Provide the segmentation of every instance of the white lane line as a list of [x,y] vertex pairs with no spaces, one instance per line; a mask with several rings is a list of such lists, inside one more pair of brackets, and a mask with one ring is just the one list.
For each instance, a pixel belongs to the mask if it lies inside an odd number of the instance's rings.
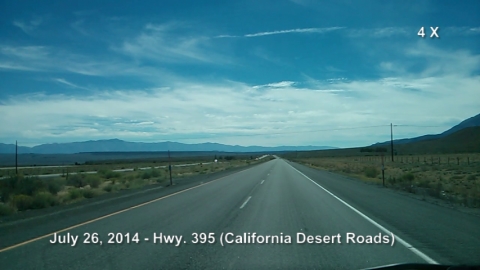
[[[296,171],[307,179],[309,180],[339,201],[364,218],[371,223],[383,231],[388,234],[394,234],[388,230],[372,219],[344,201],[323,187],[298,170],[291,165],[287,163],[290,166]],[[423,259],[427,262],[431,264],[439,264],[439,263],[431,258],[430,257],[414,247],[406,241],[399,237],[400,236],[395,236],[396,240],[401,244]]]
[[264,180],[262,180],[261,183],[262,184],[266,181]]
[[240,206],[240,209],[244,208],[244,206],[248,203],[251,198],[251,196],[249,196],[245,202]]

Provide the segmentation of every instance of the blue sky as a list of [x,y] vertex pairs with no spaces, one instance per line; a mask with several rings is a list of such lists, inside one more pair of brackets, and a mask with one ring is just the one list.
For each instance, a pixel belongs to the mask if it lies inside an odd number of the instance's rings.
[[[389,139],[389,123],[408,126],[396,127],[395,136],[406,137],[441,132],[467,118],[480,113],[480,3],[476,1],[343,1],[279,0],[266,1],[2,1],[0,7],[0,142],[9,143],[19,140],[23,145],[116,138],[132,141],[152,142],[169,140],[188,143],[209,142],[244,145],[327,145],[340,147],[361,146]],[[440,38],[430,38],[430,26],[437,27]],[[427,37],[421,38],[416,34],[423,25]]]

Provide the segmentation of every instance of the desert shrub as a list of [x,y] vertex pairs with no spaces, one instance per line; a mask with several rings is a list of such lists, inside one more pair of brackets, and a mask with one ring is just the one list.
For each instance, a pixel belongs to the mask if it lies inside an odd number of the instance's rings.
[[59,204],[59,201],[57,197],[53,195],[49,192],[39,192],[33,197],[32,208],[33,209],[37,209],[44,208],[52,206]]
[[66,184],[66,180],[61,178],[53,178],[55,179],[48,180],[47,183],[47,189],[51,194],[55,195],[64,188],[65,184]]
[[68,190],[69,197],[72,201],[73,200],[83,197],[83,191],[79,189],[75,188]]
[[144,179],[150,179],[152,176],[150,171],[145,171],[144,173],[143,171],[141,178]]
[[476,176],[474,175],[469,175],[467,178],[467,180],[476,180]]
[[83,197],[88,198],[92,198],[96,196],[96,194],[93,190],[89,189],[84,189],[82,193]]
[[15,177],[9,177],[0,181],[0,198],[2,202],[6,202],[9,201],[10,197],[14,195],[17,182],[17,178]]
[[103,190],[107,192],[111,192],[113,189],[112,185],[108,185],[104,187]]
[[364,168],[364,172],[365,176],[371,178],[375,178],[379,173],[378,169],[375,167],[369,166],[371,167],[366,167]]
[[9,205],[8,204],[0,203],[0,216],[4,216],[12,214],[15,212],[15,209]]
[[459,180],[463,179],[464,176],[462,175],[453,175],[455,176],[451,176],[450,179],[451,180]]
[[86,182],[86,181],[83,175],[77,174],[69,176],[69,177],[67,181],[67,185],[73,186],[78,188],[83,187],[88,184]]
[[129,188],[134,189],[142,187],[145,185],[145,181],[144,181],[140,179],[137,179],[135,180],[130,183]]
[[407,173],[402,175],[402,180],[409,182],[413,181],[415,178],[413,174],[411,173]]
[[37,177],[25,177],[21,175],[16,176],[11,176],[7,178],[0,181],[0,196],[2,202],[8,202],[13,196],[21,194],[31,196],[39,191],[43,191],[47,190],[47,186],[46,182]]
[[37,192],[42,191],[47,189],[47,185],[46,182],[36,177],[21,177],[21,176],[17,178],[16,189],[16,193],[19,194],[23,194],[31,196]]
[[101,173],[99,170],[99,172],[104,178],[108,179],[117,178],[121,177],[121,176],[120,172],[114,172],[110,170],[103,170]]
[[95,175],[90,175],[85,179],[87,184],[91,186],[90,187],[94,188],[98,188],[101,183],[101,179],[97,176]]
[[156,169],[151,169],[150,172],[152,177],[159,177],[160,175],[160,171]]
[[418,187],[427,188],[431,187],[430,186],[430,185],[429,181],[423,180],[421,182],[420,180],[417,184]]
[[21,195],[17,195],[13,196],[11,203],[15,207],[20,211],[24,211],[32,208],[33,203],[34,199],[30,196],[29,195],[19,194]]

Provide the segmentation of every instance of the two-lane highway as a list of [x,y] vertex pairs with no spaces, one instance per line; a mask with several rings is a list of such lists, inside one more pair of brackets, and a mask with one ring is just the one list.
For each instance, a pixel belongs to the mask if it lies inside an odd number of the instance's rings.
[[[402,262],[442,262],[439,253],[429,250],[429,254],[398,236],[390,234],[388,228],[404,231],[402,227],[377,221],[320,185],[299,168],[295,168],[284,160],[276,159],[251,168],[182,192],[175,193],[143,205],[59,232],[57,236],[70,236],[68,244],[51,244],[54,235],[43,237],[0,251],[0,265],[6,269],[222,269],[295,269],[299,268],[320,269],[355,269]],[[89,239],[90,244],[83,243],[89,235]],[[378,243],[365,243],[371,240]],[[373,188],[365,184],[366,189]],[[404,200],[413,200],[405,196]],[[73,242],[78,235],[74,247]],[[455,234],[453,227],[451,234]]]

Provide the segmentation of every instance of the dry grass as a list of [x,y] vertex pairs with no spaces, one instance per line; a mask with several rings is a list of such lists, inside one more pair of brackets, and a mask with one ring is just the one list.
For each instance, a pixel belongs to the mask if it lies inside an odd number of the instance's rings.
[[[385,157],[384,167],[385,169],[385,182],[388,187],[400,189],[425,196],[431,196],[447,200],[470,207],[480,207],[480,154],[447,154],[443,155],[427,155],[395,156],[395,162],[392,162],[390,157]],[[312,167],[347,175],[355,177],[364,181],[382,184],[381,167],[382,169],[382,158],[379,156],[364,156],[362,157],[334,157],[302,158],[292,160],[308,165]]]
[[[148,185],[159,184],[161,185],[169,183],[170,175],[168,168],[162,168],[121,172],[113,172],[104,168],[96,174],[76,174],[42,179],[34,177],[27,179],[34,179],[35,183],[31,185],[31,194],[23,194],[23,189],[15,187],[24,179],[21,175],[16,181],[15,178],[10,178],[15,182],[4,180],[0,180],[10,191],[4,194],[4,198],[0,197],[0,215],[8,215],[23,210],[47,207],[54,205],[41,202],[42,207],[34,207],[33,202],[37,193],[42,193],[45,199],[54,200],[56,204],[69,204],[108,193],[126,189],[137,189]],[[249,164],[260,163],[269,160],[269,158],[257,161],[248,159],[224,161],[219,163],[203,164],[192,166],[176,167],[172,167],[172,176],[173,180],[201,174],[208,174],[244,166]],[[19,206],[23,207],[21,210]]]
[[[166,166],[167,168],[169,163],[166,161],[151,161],[149,162],[135,162],[121,163],[99,164],[94,164],[72,165],[65,167],[27,167],[25,168],[19,167],[19,172],[23,175],[27,176],[32,175],[66,174],[67,173],[82,173],[86,172],[99,171],[128,169],[151,168]],[[209,164],[204,164],[205,167],[212,165],[211,160],[200,159],[202,160],[173,160],[171,163],[176,170],[184,171],[183,168],[174,166],[180,164],[203,163],[211,163]],[[0,169],[0,177],[15,175],[15,169]],[[244,162],[248,159],[243,158],[241,159],[234,159],[229,161],[221,160],[218,164],[226,163],[227,164],[235,164],[240,161]],[[158,168],[161,170],[166,168]]]

